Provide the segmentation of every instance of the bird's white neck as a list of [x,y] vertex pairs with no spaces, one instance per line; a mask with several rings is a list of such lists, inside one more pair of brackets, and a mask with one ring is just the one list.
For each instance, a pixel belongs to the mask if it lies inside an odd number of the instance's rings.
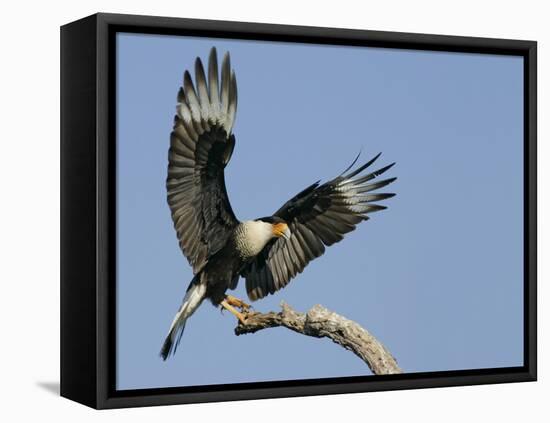
[[259,254],[269,241],[274,237],[272,224],[261,221],[245,221],[238,226],[235,232],[235,240],[237,249],[243,258],[251,258]]

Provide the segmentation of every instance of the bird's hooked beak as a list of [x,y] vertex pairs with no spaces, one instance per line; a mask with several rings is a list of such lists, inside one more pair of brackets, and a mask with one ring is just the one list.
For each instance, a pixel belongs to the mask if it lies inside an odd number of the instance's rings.
[[291,232],[286,223],[277,223],[273,225],[273,234],[277,237],[283,237],[287,240],[289,240],[291,235]]

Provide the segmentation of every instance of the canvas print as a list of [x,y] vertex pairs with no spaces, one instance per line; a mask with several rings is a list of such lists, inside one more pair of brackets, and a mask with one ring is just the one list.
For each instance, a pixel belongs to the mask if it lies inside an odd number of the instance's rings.
[[126,33],[116,34],[116,182],[117,186],[116,390],[215,385],[523,366],[523,59],[513,56]]

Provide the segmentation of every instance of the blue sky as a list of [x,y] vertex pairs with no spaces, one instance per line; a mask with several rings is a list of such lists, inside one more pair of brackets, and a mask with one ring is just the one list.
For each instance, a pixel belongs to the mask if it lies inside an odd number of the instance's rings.
[[[166,200],[165,183],[169,140],[178,89],[185,69],[192,69],[196,55],[206,60],[210,47],[217,46],[219,56],[229,49],[238,80],[239,102],[235,127],[236,148],[226,172],[227,188],[235,214],[242,220],[271,214],[292,196],[319,178],[326,180],[342,172],[361,149],[363,162],[380,151],[379,166],[397,161],[389,176],[399,177],[390,190],[398,195],[385,203],[388,207],[328,250],[282,291],[253,304],[260,311],[277,310],[282,299],[302,312],[319,303],[363,325],[389,348],[405,372],[417,372],[515,366],[523,364],[523,155],[523,63],[520,57],[472,54],[130,34],[118,34],[117,41],[117,389],[128,389],[366,375],[371,373],[361,360],[329,341],[302,336],[281,328],[238,337],[233,334],[236,319],[205,302],[189,320],[176,356],[164,363],[157,354],[193,273],[179,249]],[[235,294],[246,299],[243,280]]]

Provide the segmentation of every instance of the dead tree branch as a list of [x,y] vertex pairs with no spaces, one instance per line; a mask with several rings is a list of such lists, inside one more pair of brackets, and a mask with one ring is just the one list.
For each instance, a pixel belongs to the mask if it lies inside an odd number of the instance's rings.
[[379,375],[403,373],[396,361],[389,351],[372,335],[358,324],[319,305],[313,307],[305,313],[298,312],[282,301],[281,305],[282,311],[263,313],[252,311],[245,314],[246,318],[245,324],[240,323],[235,329],[236,336],[256,332],[264,329],[276,327],[285,327],[295,332],[305,335],[320,338],[327,337],[337,344],[352,352],[365,362],[374,374]]

